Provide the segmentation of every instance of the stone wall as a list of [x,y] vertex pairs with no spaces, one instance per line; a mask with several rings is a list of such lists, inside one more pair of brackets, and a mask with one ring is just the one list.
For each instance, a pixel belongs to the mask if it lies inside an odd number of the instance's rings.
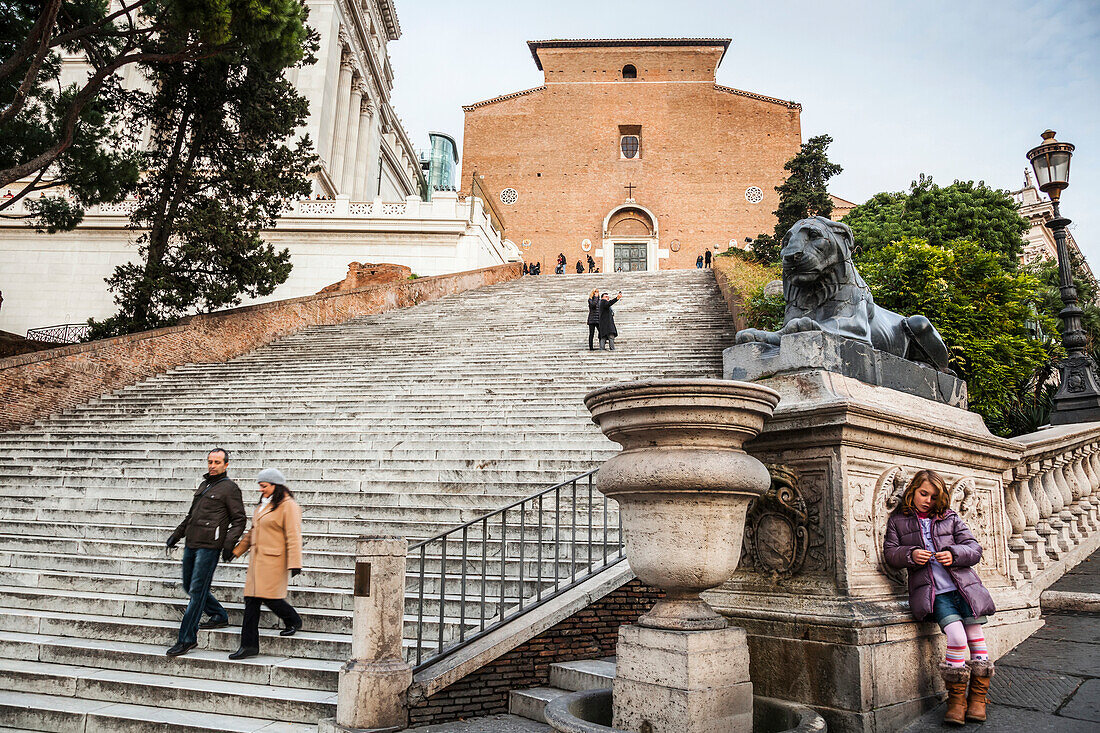
[[328,293],[256,305],[188,318],[177,326],[8,358],[0,360],[0,404],[5,406],[0,418],[0,430],[9,430],[187,363],[224,361],[311,326],[341,323],[357,316],[383,312],[434,300],[447,295],[520,277],[522,265],[514,263],[481,269],[336,293]]
[[633,622],[650,608],[662,593],[634,579],[596,602],[583,609],[471,674],[430,697],[409,711],[411,725],[446,722],[462,718],[507,712],[509,691],[549,684],[549,666],[554,663],[596,658],[614,655],[619,626]]

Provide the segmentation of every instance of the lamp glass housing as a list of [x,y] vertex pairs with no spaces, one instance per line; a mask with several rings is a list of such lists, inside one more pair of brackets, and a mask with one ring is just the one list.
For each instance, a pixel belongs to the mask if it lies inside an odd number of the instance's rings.
[[1049,130],[1043,134],[1044,142],[1027,153],[1032,164],[1039,189],[1055,198],[1057,197],[1060,191],[1068,187],[1068,182],[1072,153],[1075,147],[1071,144],[1059,142],[1054,139],[1054,133]]

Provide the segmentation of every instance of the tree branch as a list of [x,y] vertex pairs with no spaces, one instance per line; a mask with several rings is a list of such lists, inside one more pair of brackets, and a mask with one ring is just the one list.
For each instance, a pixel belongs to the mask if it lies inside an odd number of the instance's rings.
[[60,156],[72,143],[80,115],[85,107],[94,97],[110,75],[123,66],[133,63],[170,63],[212,55],[217,52],[212,50],[205,54],[197,54],[198,48],[189,47],[176,52],[165,54],[137,53],[119,57],[99,70],[89,78],[84,87],[73,98],[60,126],[60,139],[51,147],[37,156],[23,163],[0,170],[0,187],[8,185],[28,175],[37,170],[46,168]]
[[56,21],[56,17],[61,5],[61,0],[49,0],[49,4],[45,8],[21,46],[11,57],[0,64],[0,80],[4,79],[9,76],[31,55],[36,43],[48,42],[50,37],[50,30]]

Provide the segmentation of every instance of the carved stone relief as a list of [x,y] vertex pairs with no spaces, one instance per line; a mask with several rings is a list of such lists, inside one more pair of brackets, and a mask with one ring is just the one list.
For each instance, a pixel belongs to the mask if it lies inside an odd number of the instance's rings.
[[820,502],[807,502],[802,490],[798,471],[787,465],[768,464],[772,480],[769,490],[750,505],[747,515],[741,562],[742,569],[770,576],[774,580],[791,577],[806,570],[824,569],[824,541],[819,524]]

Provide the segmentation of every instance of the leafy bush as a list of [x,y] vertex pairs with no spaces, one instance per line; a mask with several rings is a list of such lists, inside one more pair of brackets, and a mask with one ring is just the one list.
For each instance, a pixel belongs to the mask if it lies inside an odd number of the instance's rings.
[[[856,263],[880,305],[905,314],[924,314],[934,323],[948,345],[954,368],[968,384],[971,409],[981,414],[992,431],[1004,435],[1015,431],[1014,423],[1027,422],[1024,415],[1039,405],[1044,382],[1035,380],[1061,351],[1060,345],[1036,335],[1057,333],[1057,321],[1039,307],[1044,284],[1034,274],[1006,267],[1002,253],[992,251],[977,243],[963,239],[949,240],[940,247],[920,238],[904,237],[898,241],[858,253]],[[1030,390],[1037,396],[1030,402],[1022,397]]]

